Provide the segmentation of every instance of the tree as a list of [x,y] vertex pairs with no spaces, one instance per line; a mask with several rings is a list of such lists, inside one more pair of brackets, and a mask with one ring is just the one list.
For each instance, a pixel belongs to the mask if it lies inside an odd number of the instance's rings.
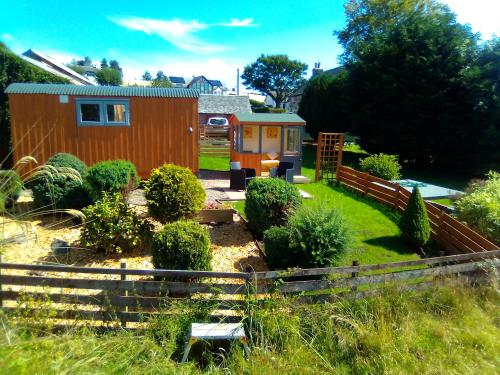
[[361,138],[362,147],[369,152],[381,152],[400,155],[401,159],[424,165],[439,165],[443,168],[448,167],[462,168],[477,156],[478,147],[470,140],[480,138],[485,130],[474,120],[477,101],[476,89],[471,83],[470,67],[474,66],[477,53],[477,35],[473,34],[469,27],[459,24],[448,7],[431,0],[382,1],[378,0],[352,0],[347,5],[347,27],[338,33],[339,39],[346,49],[344,60],[349,76],[347,95],[350,99],[348,120]]
[[164,71],[158,71],[155,78],[151,82],[151,87],[162,87],[167,88],[174,87],[173,85],[168,78],[163,72]]
[[72,65],[86,66],[91,67],[92,67],[92,59],[88,56],[87,55],[84,59],[80,60],[76,60],[75,64]]
[[426,208],[418,188],[416,186],[413,190],[408,202],[407,206],[400,220],[400,227],[402,239],[415,248],[421,248],[427,244],[430,238],[431,231]]
[[122,77],[119,71],[111,68],[105,68],[98,70],[96,73],[96,79],[99,85],[106,86],[118,86],[122,84]]
[[269,95],[275,102],[277,108],[294,92],[302,86],[305,82],[304,76],[307,69],[307,65],[297,60],[291,60],[285,55],[262,55],[255,62],[245,66],[244,71],[242,75],[243,83],[246,87],[254,89]]
[[8,85],[14,82],[58,83],[69,83],[69,80],[45,71],[27,62],[19,57],[7,48],[4,44],[0,42],[0,169],[6,169],[10,167],[11,161],[9,154],[12,148],[11,142],[10,123],[10,117],[8,105],[8,98],[5,90]]
[[101,60],[100,67],[101,69],[106,68],[110,67],[109,66],[106,58],[104,58]]
[[152,77],[149,71],[144,71],[146,72],[142,75],[142,79],[145,81],[151,81],[152,79]]
[[123,74],[122,69],[119,64],[117,60],[110,60],[109,65],[110,68],[119,72],[119,73],[122,78]]

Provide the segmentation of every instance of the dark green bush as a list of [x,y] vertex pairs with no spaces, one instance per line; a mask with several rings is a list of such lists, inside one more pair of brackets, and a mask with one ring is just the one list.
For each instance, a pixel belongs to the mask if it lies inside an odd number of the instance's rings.
[[147,247],[151,240],[152,234],[152,226],[145,221],[140,219],[135,212],[130,209],[120,193],[109,194],[104,192],[101,199],[94,204],[83,209],[82,211],[85,216],[85,220],[82,226],[80,240],[81,245],[99,252],[112,253],[120,253],[137,248],[142,249]]
[[104,192],[113,193],[118,192],[125,195],[135,188],[138,178],[136,169],[133,163],[123,160],[110,160],[97,163],[88,169],[86,180],[88,183],[92,197],[97,200]]
[[290,236],[288,228],[284,227],[272,227],[265,231],[263,237],[266,261],[268,265],[271,269],[285,269],[290,267],[294,263],[293,259],[294,257],[290,248]]
[[205,270],[210,270],[212,255],[210,237],[206,228],[193,221],[179,221],[166,224],[161,231],[157,232],[154,237],[152,250],[153,264],[155,268],[166,269]]
[[245,213],[248,221],[248,227],[259,236],[262,236],[263,232],[273,226],[281,226],[285,224],[289,215],[293,213],[302,203],[302,199],[296,186],[285,181],[286,180],[275,178],[267,179],[252,179],[247,188],[246,197]]
[[53,167],[53,169],[45,168],[44,173],[36,176],[30,181],[29,185],[33,193],[34,203],[37,208],[50,209],[54,208],[59,209],[68,209],[70,208],[79,209],[91,203],[92,202],[87,188],[84,182],[87,171],[86,165],[74,155],[64,153],[60,153],[53,156],[47,160],[46,165]]
[[415,248],[420,248],[427,244],[430,238],[431,231],[426,208],[418,188],[416,186],[413,190],[408,202],[407,206],[401,218],[400,223],[401,236],[404,241]]
[[317,204],[312,206],[303,206],[290,218],[288,227],[290,239],[290,247],[294,256],[293,263],[288,266],[290,267],[311,268],[335,266],[343,256],[351,239],[351,235],[348,224],[339,210],[324,204]]
[[400,170],[401,172],[401,166],[398,161],[398,157],[395,155],[389,155],[381,153],[369,156],[360,161],[360,166],[362,171],[367,172],[372,175],[386,180],[393,180],[401,178]]
[[166,164],[158,168],[153,170],[150,177],[145,184],[145,194],[150,212],[156,217],[163,221],[174,221],[179,219],[192,217],[202,209],[205,199],[205,191],[196,177],[189,169],[171,164]]
[[1,204],[4,208],[10,206],[16,202],[20,195],[23,188],[23,182],[19,175],[16,171],[12,170],[0,170],[0,193],[4,198]]

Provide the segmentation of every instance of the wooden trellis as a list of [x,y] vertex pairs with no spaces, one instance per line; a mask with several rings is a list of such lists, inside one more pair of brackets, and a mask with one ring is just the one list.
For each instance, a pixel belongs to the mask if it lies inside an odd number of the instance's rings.
[[339,167],[342,161],[342,152],[344,141],[344,133],[319,133],[316,160],[316,167],[315,182],[324,179],[331,180],[335,178]]

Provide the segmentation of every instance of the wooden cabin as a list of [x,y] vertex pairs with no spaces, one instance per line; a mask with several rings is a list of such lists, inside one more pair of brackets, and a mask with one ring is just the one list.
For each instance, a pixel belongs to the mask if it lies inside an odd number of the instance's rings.
[[300,176],[302,164],[302,134],[305,121],[295,114],[249,113],[235,113],[230,119],[231,161],[239,161],[242,168],[254,168],[257,175],[266,175],[272,167],[277,167],[280,161],[294,162],[294,175]]
[[198,91],[190,89],[137,87],[90,86],[51,84],[13,83],[5,91],[9,97],[14,162],[25,156],[33,156],[42,164],[55,153],[63,152],[74,154],[89,165],[103,160],[116,159],[125,159],[135,164],[139,174],[143,178],[148,177],[152,169],[168,162],[189,168],[194,172],[198,172],[198,132]]

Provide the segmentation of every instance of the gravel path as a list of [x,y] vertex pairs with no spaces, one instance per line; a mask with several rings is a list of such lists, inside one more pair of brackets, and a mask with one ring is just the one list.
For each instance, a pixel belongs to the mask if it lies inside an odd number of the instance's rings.
[[229,171],[215,171],[201,170],[198,175],[199,180],[206,192],[206,201],[214,201],[222,199],[227,199],[229,198],[226,194],[222,189],[229,188]]

